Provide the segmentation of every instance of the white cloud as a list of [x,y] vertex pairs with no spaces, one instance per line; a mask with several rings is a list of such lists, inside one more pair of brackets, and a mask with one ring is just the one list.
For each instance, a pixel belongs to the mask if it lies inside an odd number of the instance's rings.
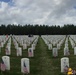
[[11,2],[8,3],[4,2],[0,2],[0,24],[10,24],[8,23],[13,24],[11,23],[18,24],[24,24],[22,25],[27,24],[36,24],[34,23],[39,24],[45,24],[52,25],[56,25],[71,24],[69,23],[74,24],[76,24],[75,18],[76,16],[75,12],[76,14],[76,9],[74,8],[76,5],[76,0],[12,0],[12,4]]
[[45,12],[43,15],[43,17],[38,19],[34,20],[34,23],[36,24],[40,23],[38,24],[44,24],[47,19],[48,21],[48,15],[51,13],[49,12]]

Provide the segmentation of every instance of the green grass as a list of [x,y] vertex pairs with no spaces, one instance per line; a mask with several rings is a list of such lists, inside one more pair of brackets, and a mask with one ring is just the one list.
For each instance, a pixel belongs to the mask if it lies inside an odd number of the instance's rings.
[[[63,54],[64,42],[61,47],[61,48],[58,53],[59,53],[58,57],[54,58],[52,55],[52,51],[50,50],[48,50],[48,48],[46,44],[44,42],[41,37],[39,37],[38,42],[36,48],[34,52],[34,57],[28,59],[30,59],[30,74],[27,75],[66,75],[60,72],[60,60],[63,56],[64,58]],[[16,54],[16,50],[13,44],[13,40],[11,46],[11,52],[12,50],[10,57],[11,61],[10,59],[11,65],[11,70],[9,71],[2,72],[0,75],[23,75],[21,72],[21,58],[28,58],[27,51],[27,49],[23,50],[22,54],[23,53],[24,54],[20,57],[21,56],[17,57]],[[76,69],[76,64],[75,66],[76,63],[76,59],[75,61],[76,57],[75,55],[74,57],[73,50],[71,47],[70,41],[69,43],[69,47],[71,55],[69,56],[68,56],[70,60],[70,65],[71,67]],[[2,49],[2,54],[1,52],[0,57],[4,55],[5,55],[4,49],[5,47]],[[6,44],[5,45],[6,47]]]

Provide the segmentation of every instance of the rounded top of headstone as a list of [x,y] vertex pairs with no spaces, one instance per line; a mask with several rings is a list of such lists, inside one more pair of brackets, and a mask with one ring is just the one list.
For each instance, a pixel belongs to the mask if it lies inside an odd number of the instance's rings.
[[21,49],[21,47],[18,47],[18,49]]
[[2,56],[2,58],[9,58],[9,56]]
[[76,46],[74,47],[75,49],[76,47]]
[[28,60],[29,62],[29,58],[23,58],[20,60]]
[[70,59],[68,57],[65,57],[61,58],[61,60],[64,59]]

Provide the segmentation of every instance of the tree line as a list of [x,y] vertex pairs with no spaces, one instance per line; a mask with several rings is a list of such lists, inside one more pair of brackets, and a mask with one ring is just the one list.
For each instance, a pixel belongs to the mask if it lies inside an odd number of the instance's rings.
[[2,24],[0,27],[0,35],[1,35],[5,34],[4,35],[8,34],[21,35],[27,35],[31,34],[36,35],[65,35],[72,34],[76,34],[76,26],[72,24],[68,24],[63,26],[62,27],[58,25],[59,26],[53,25],[52,26],[46,25],[37,25],[39,24],[33,25],[29,24],[23,25],[18,24],[20,25],[13,25],[15,24],[11,25],[11,24],[6,25]]

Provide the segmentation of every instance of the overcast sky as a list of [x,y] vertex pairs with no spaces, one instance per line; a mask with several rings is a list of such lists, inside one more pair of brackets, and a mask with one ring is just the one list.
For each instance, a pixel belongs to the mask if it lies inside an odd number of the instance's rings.
[[0,24],[23,24],[21,25],[29,24],[40,24],[55,25],[61,25],[59,26],[66,24],[75,24],[76,26],[76,0],[0,0]]

